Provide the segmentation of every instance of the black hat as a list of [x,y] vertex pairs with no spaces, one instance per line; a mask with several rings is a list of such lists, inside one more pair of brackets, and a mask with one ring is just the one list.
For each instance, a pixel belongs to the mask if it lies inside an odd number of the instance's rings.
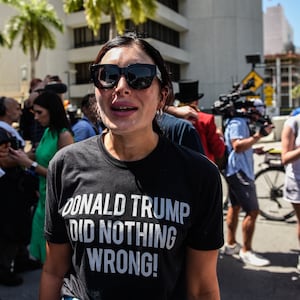
[[51,91],[57,94],[62,94],[66,92],[67,91],[67,87],[64,83],[56,81],[51,81],[45,85],[44,90],[47,91]]
[[186,80],[184,81],[180,81],[178,82],[179,88],[179,93],[176,93],[175,95],[175,99],[179,100],[181,102],[188,103],[197,100],[201,99],[204,95],[203,93],[199,93],[198,90],[198,81],[190,81]]

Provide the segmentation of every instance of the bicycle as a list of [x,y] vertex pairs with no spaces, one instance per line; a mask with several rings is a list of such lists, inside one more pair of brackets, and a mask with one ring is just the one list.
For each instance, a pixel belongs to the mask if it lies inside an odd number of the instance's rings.
[[[260,167],[264,165],[267,166],[258,170],[255,175],[255,182],[260,211],[260,215],[269,220],[278,221],[284,221],[294,216],[295,212],[291,204],[283,199],[283,191],[285,172],[284,166],[281,161],[281,150],[271,149],[262,152],[264,158],[262,162],[257,165]],[[222,178],[223,202],[223,208],[225,212],[228,205],[228,185],[222,173],[221,180]]]
[[263,152],[264,156],[264,160],[258,166],[267,165],[258,171],[255,175],[255,181],[257,192],[257,196],[259,204],[260,210],[260,214],[264,217],[269,220],[280,221],[284,221],[294,216],[295,212],[291,204],[283,199],[283,191],[285,172],[284,166],[281,160],[281,151],[276,149],[270,149]]

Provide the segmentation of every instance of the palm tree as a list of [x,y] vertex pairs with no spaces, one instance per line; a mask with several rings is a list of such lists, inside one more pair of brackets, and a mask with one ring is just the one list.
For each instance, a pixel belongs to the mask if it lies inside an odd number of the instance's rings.
[[12,48],[14,43],[19,36],[20,38],[20,44],[21,48],[26,55],[29,52],[31,68],[31,78],[35,78],[35,65],[40,55],[42,48],[54,49],[56,45],[55,34],[49,29],[52,27],[62,33],[64,28],[61,21],[58,17],[52,5],[48,4],[47,0],[0,0],[2,3],[10,5],[14,8],[19,11],[19,14],[12,17],[5,26],[4,31],[4,36],[9,48]]
[[298,100],[296,99],[300,99],[300,84],[296,85],[292,90],[292,98]]
[[140,24],[146,21],[147,16],[153,17],[155,14],[157,6],[155,0],[64,0],[64,9],[66,13],[71,13],[79,10],[84,8],[88,27],[93,30],[95,36],[96,35],[101,25],[101,18],[102,14],[111,16],[111,18],[109,38],[115,37],[118,32],[120,34],[124,32],[125,26],[125,21],[124,12],[127,7],[130,13],[130,18],[135,25]]

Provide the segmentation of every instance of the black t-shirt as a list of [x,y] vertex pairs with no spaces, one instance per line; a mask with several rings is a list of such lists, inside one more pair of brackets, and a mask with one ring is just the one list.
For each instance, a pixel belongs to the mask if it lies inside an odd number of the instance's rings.
[[204,150],[200,138],[200,136],[193,125],[189,121],[175,117],[167,113],[163,113],[157,120],[159,125],[162,130],[164,135],[172,141],[180,145],[185,146],[199,153],[204,154]]
[[104,148],[101,137],[97,136],[66,147],[59,151],[49,165],[45,233],[46,239],[53,243],[71,243],[73,249],[72,270],[64,282],[63,293],[81,299],[123,300],[152,299],[179,299],[181,283],[179,281],[183,271],[186,247],[202,250],[219,249],[223,243],[223,225],[220,176],[217,167],[202,155],[173,143],[164,138],[160,138],[158,145],[147,157],[139,161],[127,162],[116,160]]

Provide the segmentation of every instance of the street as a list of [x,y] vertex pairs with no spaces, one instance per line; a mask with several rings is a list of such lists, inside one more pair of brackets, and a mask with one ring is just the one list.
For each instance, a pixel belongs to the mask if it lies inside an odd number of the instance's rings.
[[[285,222],[265,220],[263,217],[259,216],[257,221],[253,244],[254,250],[266,257],[271,261],[271,265],[266,267],[254,267],[246,266],[236,257],[225,256],[220,252],[218,264],[218,273],[222,300],[260,300],[270,299],[274,300],[291,299],[300,299],[300,274],[297,273],[296,267],[299,248],[296,231],[296,218],[294,217]],[[24,284],[18,287],[10,287],[0,286],[0,300],[34,300],[38,299],[38,290],[40,271],[23,273],[24,280]],[[279,143],[270,143],[264,147],[267,149],[280,147]],[[241,242],[241,228],[239,223],[238,234],[238,241]],[[224,232],[226,236],[226,226],[225,221],[226,211],[224,211]],[[258,168],[258,163],[261,158],[256,158],[256,168]],[[240,224],[243,217],[241,212],[240,219]]]
[[[296,220],[294,216],[289,222],[268,221],[259,216],[257,223],[253,243],[253,249],[271,261],[271,265],[266,267],[254,267],[246,266],[240,261],[238,257],[231,257],[220,254],[219,257],[218,272],[222,300],[236,299],[251,300],[260,300],[270,299],[274,300],[291,299],[300,299],[300,277],[296,270],[297,260],[299,249],[296,233]],[[241,242],[241,229],[239,225],[238,232],[238,241]],[[242,219],[241,215],[240,224]]]

